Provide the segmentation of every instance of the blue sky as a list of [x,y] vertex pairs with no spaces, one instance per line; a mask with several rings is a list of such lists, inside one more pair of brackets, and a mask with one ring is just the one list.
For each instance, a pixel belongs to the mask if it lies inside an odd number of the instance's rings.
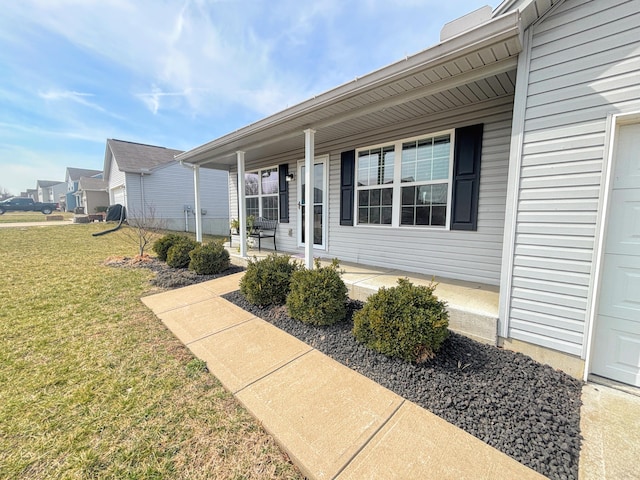
[[102,169],[107,137],[187,150],[438,43],[440,28],[447,22],[487,4],[495,8],[499,1],[467,0],[322,0],[311,2],[294,0],[22,0],[4,3],[0,21],[0,187],[16,195],[28,188],[35,188],[37,179],[63,181],[66,167]]

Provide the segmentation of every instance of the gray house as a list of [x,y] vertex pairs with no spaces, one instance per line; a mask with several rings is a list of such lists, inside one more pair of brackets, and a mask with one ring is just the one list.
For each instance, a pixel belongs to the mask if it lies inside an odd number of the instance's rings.
[[182,165],[173,158],[182,151],[113,139],[107,139],[104,163],[104,178],[106,182],[110,205],[119,204],[125,206],[128,218],[138,218],[145,215],[161,219],[168,229],[180,231],[196,231],[196,208],[200,212],[201,230],[208,234],[229,235],[228,174],[224,171],[208,170],[201,172],[202,189],[199,206],[196,202],[193,184],[194,174],[201,174],[189,165]]
[[60,197],[64,195],[66,191],[66,183],[58,181],[41,180],[37,180],[36,191],[37,189],[37,196],[36,201],[47,203],[59,203]]
[[66,171],[65,180],[67,184],[67,190],[65,196],[66,211],[73,211],[78,206],[77,201],[78,198],[76,194],[78,187],[79,181],[81,177],[98,178],[102,178],[102,171],[97,170],[67,167]]
[[437,45],[177,156],[177,160],[230,172],[230,217],[239,217],[243,229],[247,213],[278,219],[278,248],[303,254],[310,267],[313,255],[431,275],[500,290],[495,316],[496,343],[563,369],[580,378],[597,375],[640,387],[640,158],[640,0],[507,0],[493,11],[487,6],[444,26]]
[[75,204],[83,209],[84,213],[89,214],[94,214],[99,211],[96,209],[106,208],[109,204],[108,185],[106,181],[100,178],[92,177],[80,177],[78,180],[77,190],[74,196]]

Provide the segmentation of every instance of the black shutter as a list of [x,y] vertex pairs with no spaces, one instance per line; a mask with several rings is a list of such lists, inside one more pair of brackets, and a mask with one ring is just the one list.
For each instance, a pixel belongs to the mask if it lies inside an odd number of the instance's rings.
[[289,223],[289,194],[288,183],[286,179],[288,172],[288,164],[283,164],[278,166],[279,180],[279,223]]
[[479,192],[482,138],[483,134],[483,124],[479,124],[456,129],[455,134],[454,161],[454,167],[452,191],[452,211],[451,230],[468,230],[473,231],[477,230],[477,223]]
[[341,152],[341,177],[340,206],[340,225],[350,226],[354,225],[354,193],[355,171],[355,150]]

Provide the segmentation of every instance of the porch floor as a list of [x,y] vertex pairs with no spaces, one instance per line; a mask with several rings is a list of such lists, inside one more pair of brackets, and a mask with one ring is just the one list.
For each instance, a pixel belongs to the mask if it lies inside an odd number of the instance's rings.
[[[434,279],[437,284],[435,293],[438,298],[447,302],[450,319],[448,328],[480,342],[496,345],[497,341],[499,297],[499,287],[473,282],[468,282],[431,276],[392,268],[386,268],[346,262],[340,262],[340,268],[343,272],[342,278],[347,287],[350,298],[363,301],[381,287],[391,287],[396,285],[398,278],[407,278],[416,285],[429,285]],[[234,247],[229,249],[232,263],[241,266],[246,266],[249,259],[266,257],[274,251],[264,249],[260,252],[256,249],[249,250],[246,257],[241,257]],[[276,252],[290,255],[294,258],[303,260],[301,253],[283,252]],[[321,264],[326,265],[330,264],[330,260],[321,259]]]

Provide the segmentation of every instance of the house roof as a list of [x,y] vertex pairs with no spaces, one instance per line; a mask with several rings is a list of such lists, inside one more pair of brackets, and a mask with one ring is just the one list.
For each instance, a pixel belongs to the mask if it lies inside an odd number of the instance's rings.
[[521,16],[521,22],[523,31],[549,11],[553,7],[563,2],[565,0],[504,0],[493,12],[494,17],[510,12],[519,12]]
[[55,181],[41,180],[37,180],[37,188],[45,188],[60,184],[60,183],[64,183],[66,182]]
[[72,181],[78,181],[82,177],[93,177],[102,174],[102,171],[98,170],[77,168],[71,167],[67,167],[67,179],[70,179]]
[[488,20],[459,34],[451,36],[430,48],[275,114],[177,156],[175,159],[214,168],[228,168],[236,163],[236,151],[243,150],[247,161],[304,150],[304,130],[310,128],[316,130],[315,138],[316,146],[330,145],[356,135],[367,135],[379,130],[428,116],[442,114],[490,99],[514,95],[518,53],[522,50],[520,17],[518,10]]
[[[143,144],[114,139],[107,139],[107,148],[111,150],[120,171],[135,173],[147,173],[155,168],[169,163],[175,161],[175,156],[183,152],[179,150],[170,149],[163,147]],[[105,164],[105,172],[108,171]]]
[[108,186],[108,182],[105,180],[93,177],[80,177],[78,185],[78,191],[82,190],[85,191],[107,191]]

